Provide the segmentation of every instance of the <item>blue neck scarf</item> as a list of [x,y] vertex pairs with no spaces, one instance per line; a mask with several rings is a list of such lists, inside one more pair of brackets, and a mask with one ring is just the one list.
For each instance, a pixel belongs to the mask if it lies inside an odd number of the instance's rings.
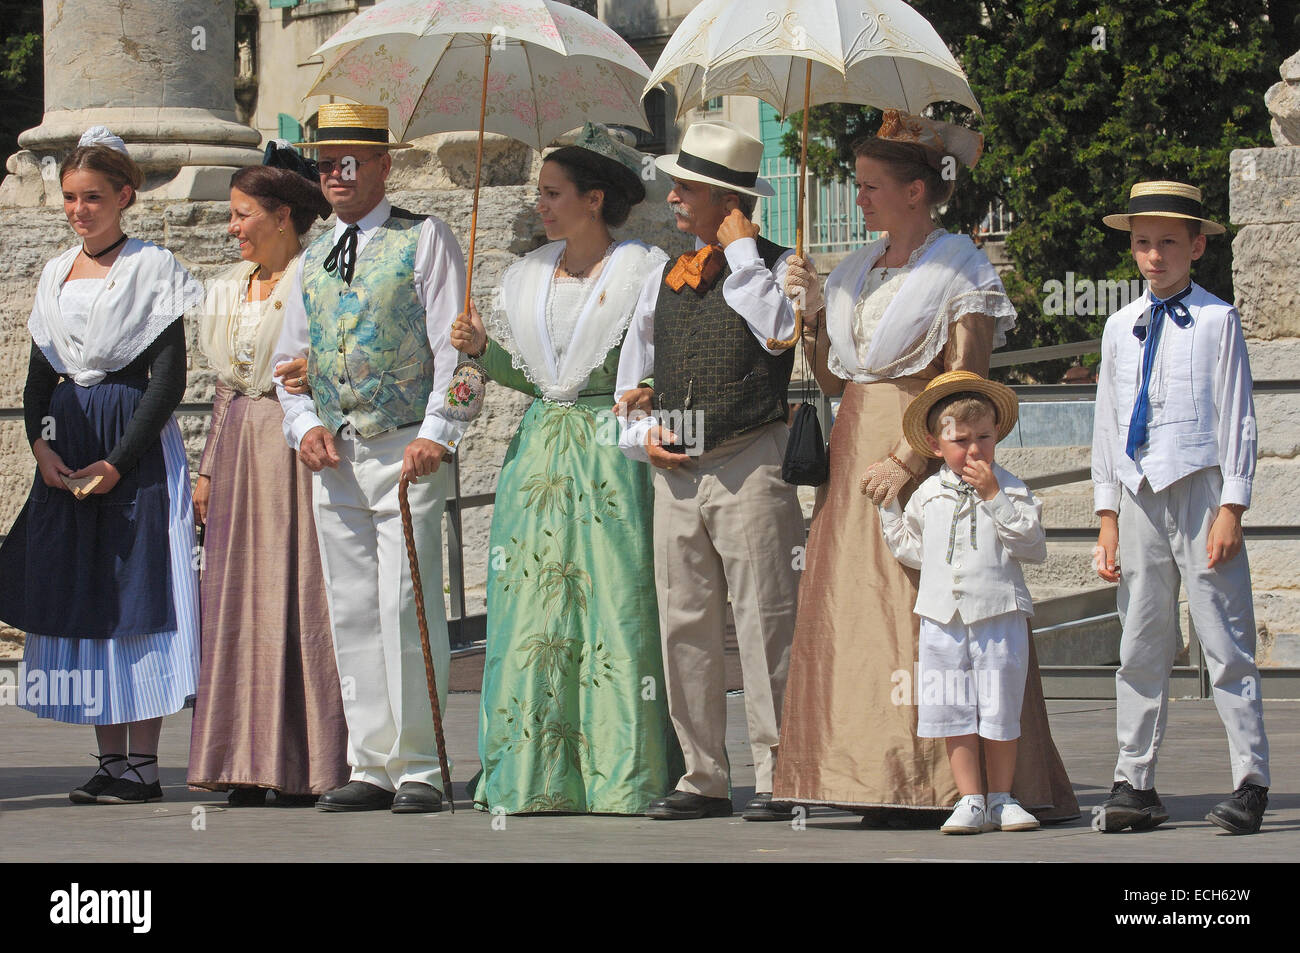
[[1126,449],[1126,455],[1135,461],[1138,449],[1148,442],[1148,420],[1150,409],[1149,388],[1164,317],[1168,317],[1180,328],[1188,327],[1192,320],[1189,310],[1182,302],[1191,292],[1192,287],[1190,283],[1183,291],[1166,299],[1155,299],[1150,309],[1148,322],[1135,324],[1133,334],[1143,345],[1141,383],[1131,416]]

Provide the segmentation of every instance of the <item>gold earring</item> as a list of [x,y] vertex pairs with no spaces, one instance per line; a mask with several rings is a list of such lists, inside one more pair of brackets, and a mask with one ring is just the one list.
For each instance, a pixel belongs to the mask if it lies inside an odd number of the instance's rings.
[[278,228],[279,234],[284,234],[284,230],[283,227]]

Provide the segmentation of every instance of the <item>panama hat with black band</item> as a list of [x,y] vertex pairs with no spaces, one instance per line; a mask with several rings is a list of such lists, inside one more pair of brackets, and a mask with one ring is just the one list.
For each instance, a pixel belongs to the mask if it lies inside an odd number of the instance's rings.
[[318,125],[315,140],[295,143],[297,147],[315,149],[325,146],[369,146],[393,149],[410,148],[411,142],[389,142],[388,111],[386,107],[343,103],[321,104],[317,118]]
[[1173,181],[1148,181],[1134,184],[1130,191],[1128,212],[1103,216],[1103,223],[1116,230],[1131,231],[1131,218],[1138,216],[1149,216],[1193,220],[1201,223],[1201,231],[1205,236],[1225,233],[1225,227],[1205,217],[1201,190],[1193,186]]
[[763,150],[763,143],[728,122],[696,122],[685,131],[679,154],[658,157],[656,167],[676,179],[713,185],[725,190],[756,197],[771,197],[776,193],[768,182],[758,176]]

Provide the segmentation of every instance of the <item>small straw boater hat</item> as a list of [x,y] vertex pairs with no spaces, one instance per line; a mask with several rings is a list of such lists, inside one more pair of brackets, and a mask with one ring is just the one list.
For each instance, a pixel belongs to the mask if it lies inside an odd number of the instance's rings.
[[1150,181],[1136,183],[1131,188],[1127,213],[1103,216],[1103,223],[1114,229],[1131,231],[1131,218],[1135,216],[1154,216],[1199,221],[1202,225],[1202,233],[1206,235],[1217,235],[1225,232],[1225,227],[1205,217],[1201,190],[1190,185],[1172,181]]
[[723,189],[757,197],[772,197],[776,192],[769,183],[758,176],[764,143],[729,123],[720,121],[696,122],[686,130],[678,154],[658,157],[656,167],[677,179],[714,185]]
[[318,126],[315,140],[295,143],[297,147],[314,149],[323,146],[374,146],[392,149],[409,148],[411,143],[389,141],[388,109],[380,106],[339,103],[321,104],[318,114]]
[[1018,400],[1014,392],[1006,385],[986,379],[971,371],[956,370],[941,374],[932,380],[921,393],[908,404],[903,416],[903,432],[910,446],[919,453],[932,458],[938,458],[940,454],[932,450],[926,441],[928,416],[932,408],[941,400],[957,394],[978,394],[989,399],[995,409],[997,438],[1000,442],[1010,433],[1018,419]]

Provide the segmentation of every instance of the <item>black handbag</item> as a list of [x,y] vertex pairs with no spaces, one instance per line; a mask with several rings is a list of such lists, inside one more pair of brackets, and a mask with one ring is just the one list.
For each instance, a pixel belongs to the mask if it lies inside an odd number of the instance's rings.
[[[791,427],[782,468],[782,480],[793,485],[819,486],[829,479],[829,456],[815,404],[805,399],[796,412]],[[805,350],[804,355],[805,367],[809,369],[807,380],[814,380]]]

